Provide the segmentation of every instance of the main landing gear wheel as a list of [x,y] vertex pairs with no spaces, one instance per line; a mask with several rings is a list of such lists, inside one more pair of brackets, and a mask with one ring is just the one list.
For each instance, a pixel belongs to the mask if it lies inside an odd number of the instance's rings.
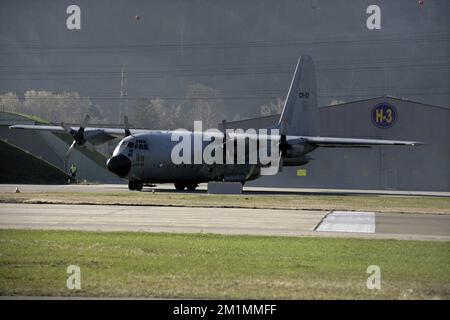
[[187,186],[186,186],[189,191],[195,191],[195,190],[197,187],[197,183],[189,183],[191,184],[187,184]]
[[174,183],[174,185],[177,191],[184,191],[186,189],[190,191],[195,191],[198,185],[197,183]]
[[140,181],[129,181],[128,186],[130,191],[131,190],[141,191],[143,187],[143,183]]
[[174,183],[174,185],[177,191],[184,191],[184,190],[186,186],[184,184],[180,183]]

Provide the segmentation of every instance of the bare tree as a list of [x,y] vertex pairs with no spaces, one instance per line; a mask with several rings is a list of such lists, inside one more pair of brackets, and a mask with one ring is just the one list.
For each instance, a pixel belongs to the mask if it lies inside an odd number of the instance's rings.
[[281,114],[285,101],[286,100],[279,97],[277,97],[275,101],[270,101],[269,104],[263,105],[260,108],[260,115],[264,116],[268,116],[277,114]]
[[220,90],[201,84],[196,84],[188,86],[186,97],[192,107],[192,116],[193,120],[202,120],[203,122],[204,128],[215,128],[219,122],[224,118],[224,104]]
[[4,111],[15,112],[23,112],[22,102],[21,102],[16,94],[11,92],[9,92],[0,95],[0,110],[4,112]]
[[82,97],[78,92],[71,92],[55,93],[47,91],[42,91],[30,90],[25,92],[22,100],[14,93],[7,93],[0,95],[0,106],[2,111],[8,111],[27,114],[40,117],[51,122],[60,123],[61,121],[78,123],[85,114],[89,113],[94,119],[102,117],[97,105],[93,105],[89,97]]

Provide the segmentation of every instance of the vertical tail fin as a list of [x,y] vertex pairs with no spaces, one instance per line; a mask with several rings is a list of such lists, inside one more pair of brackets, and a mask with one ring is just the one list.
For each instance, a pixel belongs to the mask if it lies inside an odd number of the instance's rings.
[[278,125],[281,134],[286,135],[296,135],[319,136],[320,127],[319,110],[317,104],[317,97],[315,73],[314,63],[310,56],[304,55],[299,58],[287,97]]

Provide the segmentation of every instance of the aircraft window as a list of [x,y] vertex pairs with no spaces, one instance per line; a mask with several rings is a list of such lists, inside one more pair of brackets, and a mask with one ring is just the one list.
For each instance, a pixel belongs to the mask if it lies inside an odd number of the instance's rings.
[[146,141],[142,139],[138,139],[133,142],[128,142],[129,148],[132,148],[142,150],[148,150],[148,146]]
[[124,151],[125,145],[124,141],[121,141],[115,148],[113,152],[113,155],[118,155],[116,154],[120,153],[123,149]]
[[126,146],[126,142],[122,142],[118,147],[118,149],[123,150]]

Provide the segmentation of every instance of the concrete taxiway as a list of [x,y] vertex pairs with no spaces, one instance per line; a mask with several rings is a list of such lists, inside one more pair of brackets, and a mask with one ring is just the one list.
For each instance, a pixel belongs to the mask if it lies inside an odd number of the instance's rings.
[[[409,196],[407,195],[419,196],[450,197],[450,192],[409,191],[387,190],[373,190],[351,189],[320,189],[298,188],[286,188],[258,187],[244,186],[244,193],[250,194],[273,195],[317,194],[328,195],[380,195]],[[118,192],[130,192],[127,185],[123,184],[82,184],[60,185],[43,185],[15,184],[0,184],[0,193],[9,192],[14,192],[16,187],[25,192],[99,192],[103,193]],[[154,187],[144,187],[143,192],[149,192],[153,190],[160,192],[178,193],[172,184],[161,184]],[[195,193],[205,193],[207,190],[207,184],[200,184]]]
[[[0,203],[0,228],[59,229],[101,231],[135,231],[158,232],[233,234],[285,236],[333,236],[421,240],[433,240],[450,241],[450,215],[377,213],[365,214],[348,212],[338,215],[332,212],[305,210],[244,209],[232,208],[202,208],[178,207],[98,205],[19,204]],[[323,224],[331,225],[325,230],[320,230]],[[344,225],[346,229],[340,229]]]

